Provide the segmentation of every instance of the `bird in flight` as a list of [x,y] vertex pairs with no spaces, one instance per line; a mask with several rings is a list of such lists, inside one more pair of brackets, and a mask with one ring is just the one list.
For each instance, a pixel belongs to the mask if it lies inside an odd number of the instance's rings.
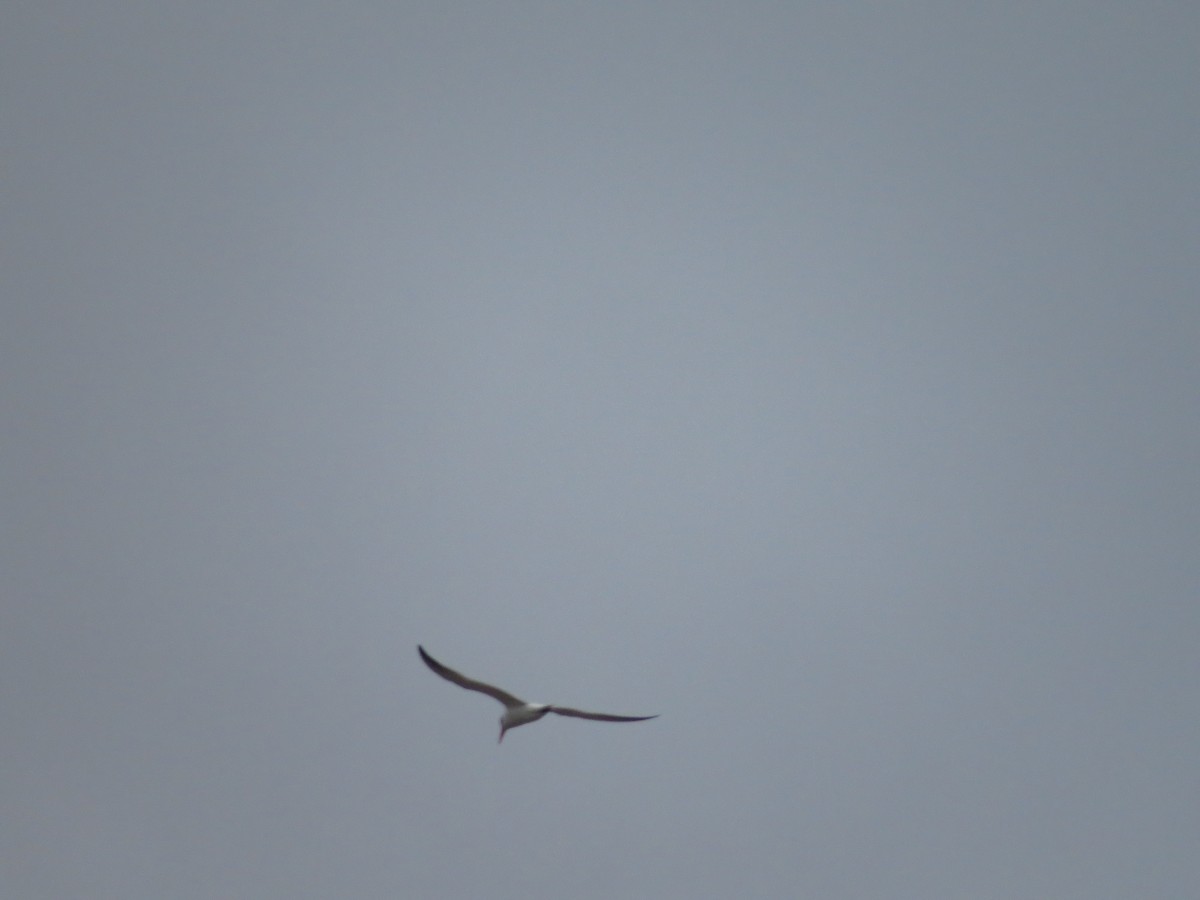
[[652,719],[658,716],[626,716],[589,712],[567,707],[548,704],[528,703],[497,687],[467,677],[437,661],[426,652],[422,646],[418,645],[419,654],[427,666],[436,674],[465,689],[487,694],[503,704],[506,709],[499,719],[500,729],[498,743],[502,742],[506,730],[540,720],[550,712],[564,716],[610,722],[631,722]]

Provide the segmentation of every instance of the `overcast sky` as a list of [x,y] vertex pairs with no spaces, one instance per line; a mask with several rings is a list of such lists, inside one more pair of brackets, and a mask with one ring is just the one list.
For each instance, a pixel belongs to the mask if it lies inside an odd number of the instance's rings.
[[[1188,2],[843,3],[12,2],[0,14],[0,483],[4,507],[0,563],[0,878],[6,898],[233,898],[1080,898],[1194,898],[1200,879],[1200,63],[1200,12]],[[499,704],[435,678],[416,657],[418,641],[444,662],[532,699],[660,719],[626,726],[551,717],[496,741]]]

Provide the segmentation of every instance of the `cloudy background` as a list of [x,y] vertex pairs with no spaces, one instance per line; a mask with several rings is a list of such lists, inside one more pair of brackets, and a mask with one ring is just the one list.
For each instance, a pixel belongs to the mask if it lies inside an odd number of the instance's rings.
[[[4,509],[0,564],[0,878],[12,898],[1186,898],[1200,883],[1200,406],[1198,14],[1188,3],[750,3],[16,2],[0,13],[0,482]],[[497,704],[436,679],[417,660],[418,641],[445,662],[534,699],[662,718],[633,726],[549,719],[495,744]]]

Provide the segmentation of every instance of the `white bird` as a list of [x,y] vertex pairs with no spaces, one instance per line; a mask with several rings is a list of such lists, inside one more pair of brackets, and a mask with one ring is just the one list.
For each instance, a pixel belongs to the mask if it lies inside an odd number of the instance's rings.
[[590,712],[549,704],[528,703],[499,688],[467,677],[435,660],[418,644],[419,654],[424,662],[434,673],[463,688],[489,695],[504,705],[506,709],[499,720],[500,728],[498,743],[502,741],[506,730],[537,721],[552,712],[564,716],[612,722],[628,722],[649,720],[658,716],[625,716]]

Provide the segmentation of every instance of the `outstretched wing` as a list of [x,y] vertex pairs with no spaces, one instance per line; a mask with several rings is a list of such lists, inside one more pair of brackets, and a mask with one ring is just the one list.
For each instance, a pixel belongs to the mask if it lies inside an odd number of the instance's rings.
[[576,709],[558,706],[551,706],[550,711],[560,715],[601,721],[620,722],[644,721],[658,717],[657,715],[647,716],[626,716],[589,712]]
[[471,679],[435,660],[419,644],[418,648],[421,658],[432,671],[447,680],[465,689],[479,692],[489,695],[507,707],[524,706],[524,701],[495,686]]

